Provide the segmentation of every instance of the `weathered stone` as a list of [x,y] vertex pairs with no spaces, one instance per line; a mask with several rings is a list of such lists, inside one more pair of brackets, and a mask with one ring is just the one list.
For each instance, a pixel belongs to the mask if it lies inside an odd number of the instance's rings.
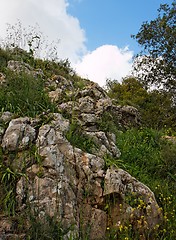
[[4,132],[5,132],[5,130],[1,125],[0,128],[0,144],[1,144]]
[[36,132],[34,128],[30,126],[30,119],[26,117],[27,118],[20,118],[11,120],[7,129],[5,132],[5,133],[2,140],[2,146],[4,150],[13,151],[17,150],[17,149],[21,150],[26,148],[30,145],[29,144],[33,142],[36,137]]
[[96,116],[98,115],[86,113],[82,113],[80,116],[80,117],[83,122],[83,124],[87,125],[91,124],[95,124],[98,120],[99,118]]
[[57,89],[54,91],[50,91],[48,94],[52,102],[56,102],[60,99],[62,95],[60,94],[62,94],[62,90],[61,89]]
[[9,122],[11,122],[9,121],[13,118],[14,114],[10,112],[6,111],[5,113],[4,111],[0,117],[0,121],[4,122],[5,124]]
[[80,112],[89,113],[94,113],[94,101],[91,97],[87,96],[85,97],[79,98],[78,102],[79,106],[79,110]]
[[10,60],[9,62],[8,60],[8,64],[7,67],[11,70],[18,72],[24,72],[28,74],[30,74],[32,70],[31,66],[28,64],[20,61]]
[[96,154],[101,157],[103,157],[107,154],[112,155],[114,157],[119,158],[121,153],[120,152],[115,143],[116,143],[115,135],[113,134],[107,133],[106,135],[104,132],[100,131],[97,131],[93,132],[85,132],[89,137],[93,139],[96,145],[99,146],[98,150],[100,151],[96,150]]
[[76,98],[83,98],[87,96],[89,96],[89,97],[94,99],[96,101],[101,98],[103,98],[107,97],[107,95],[103,89],[96,83],[95,82],[91,82],[90,85],[86,86],[86,88],[84,90],[80,91],[76,94]]
[[83,233],[82,232],[82,237],[86,239],[95,240],[105,239],[106,227],[107,227],[106,222],[107,224],[107,216],[105,212],[99,209],[93,208],[90,205],[86,204],[88,205],[83,205],[81,209],[81,218]]
[[58,108],[61,112],[66,113],[70,115],[71,115],[76,112],[75,111],[75,110],[79,110],[78,105],[78,103],[73,101],[69,101],[65,103],[61,103],[58,107]]
[[28,64],[24,62],[12,60],[10,60],[9,62],[8,60],[8,64],[7,67],[11,70],[17,72],[17,73],[24,72],[27,74],[29,74],[36,78],[40,77],[44,77],[44,74],[42,70],[41,69],[37,69],[35,70]]
[[68,131],[69,129],[69,124],[70,126],[69,121],[70,120],[65,119],[62,115],[58,113],[55,113],[52,115],[54,119],[53,120],[51,123],[53,126],[54,124],[55,129],[56,129],[64,133]]
[[[118,203],[111,206],[111,211],[112,213],[110,217],[114,227],[118,227],[118,222],[123,223],[124,220],[130,222],[137,228],[139,228],[138,224],[140,220],[142,215],[144,219],[141,223],[144,231],[148,229],[153,230],[156,225],[162,218],[162,214],[158,205],[155,199],[153,192],[145,185],[138,181],[128,173],[121,169],[117,169],[112,167],[112,168],[107,170],[105,178],[104,187],[104,191],[103,195],[106,196],[113,194],[117,194],[117,200],[113,201]],[[130,201],[134,200],[134,203],[138,198],[139,202],[135,209],[127,201],[130,196]],[[123,212],[123,219],[119,213],[120,203],[122,207],[120,212]]]
[[107,97],[108,98],[103,98],[99,99],[96,103],[96,107],[95,105],[96,109],[96,112],[100,114],[101,114],[107,110],[108,107],[109,109],[112,105],[112,100],[111,99]]
[[[40,164],[35,163],[26,170],[26,177],[23,177],[18,181],[16,191],[19,211],[25,207],[28,202],[33,210],[37,210],[41,221],[48,215],[51,217],[56,217],[64,229],[74,226],[65,236],[65,239],[71,237],[87,236],[92,240],[101,239],[105,238],[106,230],[107,227],[119,228],[119,226],[125,222],[130,222],[136,228],[140,227],[137,224],[143,214],[146,223],[143,229],[153,229],[157,223],[159,223],[161,217],[161,213],[152,192],[146,186],[139,182],[129,174],[123,170],[113,168],[105,170],[105,163],[103,159],[96,154],[91,154],[83,152],[82,150],[72,146],[65,137],[64,134],[69,128],[69,122],[59,114],[54,114],[51,123],[40,127],[36,143],[39,153],[42,159]],[[116,139],[114,134],[110,133],[97,132],[96,137],[100,144],[106,148],[110,148],[110,144],[115,144]],[[146,210],[144,214],[143,208],[136,208],[135,211],[128,201],[129,194],[141,199]],[[17,119],[9,125],[15,126],[15,123],[24,122],[24,119]],[[108,213],[105,209],[108,198]],[[88,226],[90,231],[87,231]]]
[[60,75],[55,75],[50,78],[52,79],[48,79],[48,81],[49,85],[54,87],[58,89],[64,90],[73,89],[73,85],[71,81],[67,79]]
[[16,220],[12,217],[6,216],[1,215],[0,218],[0,240],[25,240],[25,234],[23,233],[18,234],[14,234],[14,229],[17,233],[18,224]]

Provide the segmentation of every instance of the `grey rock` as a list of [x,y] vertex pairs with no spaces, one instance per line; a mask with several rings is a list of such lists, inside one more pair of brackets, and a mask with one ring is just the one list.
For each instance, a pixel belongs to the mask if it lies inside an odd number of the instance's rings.
[[31,143],[35,140],[36,134],[36,133],[35,129],[31,126],[30,125],[30,119],[26,117],[27,118],[20,118],[11,120],[7,129],[5,132],[5,133],[2,140],[2,146],[4,150],[12,151],[26,149],[29,145]]
[[21,61],[10,60],[9,62],[8,60],[8,63],[7,67],[11,70],[18,72],[22,72],[22,71],[28,74],[30,74],[32,70],[31,66],[29,64],[21,62]]
[[6,124],[7,123],[13,118],[14,114],[8,111],[4,112],[3,112],[0,117],[0,121],[4,122]]
[[[145,219],[146,225],[142,227],[146,230],[147,229],[153,229],[158,222],[162,219],[162,215],[153,193],[147,186],[142,183],[138,181],[128,173],[126,171],[112,167],[112,168],[107,170],[105,177],[104,191],[103,196],[114,194],[117,194],[117,198],[121,201],[117,204],[112,207],[112,212],[118,212],[119,208],[119,203],[123,206],[123,214],[126,221],[130,221],[134,223],[136,219],[140,219],[142,214]],[[135,209],[126,203],[129,196],[131,201],[136,199],[136,198],[140,199],[138,206]],[[122,221],[119,216],[112,214],[111,218],[115,217],[115,219],[112,219],[112,222]],[[130,219],[130,215],[133,215],[132,219]],[[138,221],[135,222],[136,226]]]

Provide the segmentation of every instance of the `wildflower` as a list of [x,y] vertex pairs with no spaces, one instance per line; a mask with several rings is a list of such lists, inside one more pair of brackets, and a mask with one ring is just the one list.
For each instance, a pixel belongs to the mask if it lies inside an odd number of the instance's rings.
[[140,226],[141,224],[141,220],[137,220],[137,222]]
[[124,230],[128,230],[128,227],[126,226],[124,226]]
[[154,228],[154,230],[157,230],[159,228],[159,224],[156,224]]
[[120,225],[119,227],[120,233],[123,229],[123,225]]

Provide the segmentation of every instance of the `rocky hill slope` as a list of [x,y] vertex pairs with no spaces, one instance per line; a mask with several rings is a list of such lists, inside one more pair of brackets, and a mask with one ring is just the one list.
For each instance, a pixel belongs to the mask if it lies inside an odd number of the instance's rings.
[[[116,143],[118,132],[124,129],[140,125],[140,117],[138,112],[134,107],[117,105],[107,96],[106,92],[95,83],[83,79],[75,84],[74,76],[65,77],[54,72],[48,76],[43,69],[38,69],[26,63],[12,59],[7,61],[6,69],[20,75],[22,72],[33,77],[37,82],[39,78],[44,80],[45,90],[51,101],[56,106],[54,112],[49,109],[33,117],[26,116],[3,110],[0,115],[0,138],[1,150],[0,154],[1,162],[1,188],[0,193],[2,201],[0,211],[0,239],[38,239],[33,236],[41,226],[46,237],[41,239],[110,239],[110,232],[119,230],[124,226],[139,232],[142,240],[151,234],[162,219],[162,215],[153,193],[147,186],[140,182],[123,169],[120,163],[120,151]],[[61,238],[49,238],[49,227],[57,226]],[[2,70],[0,76],[1,89],[8,85],[8,78]]]

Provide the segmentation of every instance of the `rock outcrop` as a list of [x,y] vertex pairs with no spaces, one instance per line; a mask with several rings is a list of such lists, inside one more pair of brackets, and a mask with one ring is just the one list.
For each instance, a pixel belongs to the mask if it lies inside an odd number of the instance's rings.
[[[113,126],[119,126],[119,129],[140,125],[140,118],[138,112],[134,107],[114,105],[112,100],[107,95],[104,90],[94,83],[90,82],[81,90],[75,89],[71,81],[58,75],[53,77],[47,81],[46,88],[51,99],[57,103],[59,113],[42,113],[51,120],[46,123],[41,123],[40,115],[34,119],[27,117],[17,118],[12,114],[8,112],[4,112],[0,117],[0,142],[3,154],[2,156],[4,163],[8,168],[10,166],[14,172],[14,195],[16,200],[15,211],[26,220],[22,230],[18,221],[5,215],[0,216],[0,239],[21,239],[25,239],[25,235],[31,224],[29,218],[30,214],[36,215],[40,222],[45,222],[47,217],[54,218],[60,225],[63,230],[63,239],[88,239],[93,240],[104,239],[108,233],[109,229],[113,229],[118,230],[122,224],[129,224],[135,229],[140,230],[144,240],[145,238],[145,233],[150,234],[162,218],[162,214],[152,191],[124,170],[114,166],[108,167],[104,157],[110,156],[117,159],[120,157],[120,152],[116,143],[116,136],[113,130]],[[82,135],[91,140],[95,145],[91,152],[86,152],[69,141],[67,134],[75,121],[81,130]],[[11,61],[8,65],[11,69],[21,71],[17,63]],[[23,65],[22,70],[25,70],[29,74],[34,71],[27,65]],[[69,119],[63,117],[67,115]]]
[[[120,225],[129,222],[137,228],[140,227],[138,223],[143,215],[143,222],[141,222],[144,231],[151,231],[160,220],[161,213],[155,199],[154,195],[148,187],[138,181],[129,174],[123,170],[112,167],[106,168],[105,160],[101,157],[95,154],[86,153],[70,144],[64,135],[69,129],[69,121],[63,118],[61,114],[54,114],[51,123],[41,126],[37,132],[35,129],[36,120],[27,118],[20,118],[11,120],[7,129],[6,129],[2,139],[2,150],[11,152],[24,150],[29,146],[29,142],[35,144],[37,153],[41,160],[29,161],[24,175],[17,181],[16,188],[16,197],[18,205],[18,211],[24,211],[29,204],[32,211],[36,211],[42,220],[45,216],[56,217],[64,229],[70,229],[64,238],[71,236],[77,238],[81,233],[84,237],[88,236],[91,239],[104,239],[108,228],[119,228]],[[128,203],[128,198],[141,198],[141,203],[135,208]],[[117,149],[110,148],[110,144],[107,142],[108,150],[114,156],[114,150],[117,156]],[[12,230],[13,226],[8,225],[9,229],[9,234]],[[107,140],[105,135],[101,138],[97,135],[100,142],[103,137]],[[111,140],[114,145],[114,137],[111,136]],[[17,161],[22,161],[19,157]],[[4,234],[2,229],[1,234]]]

